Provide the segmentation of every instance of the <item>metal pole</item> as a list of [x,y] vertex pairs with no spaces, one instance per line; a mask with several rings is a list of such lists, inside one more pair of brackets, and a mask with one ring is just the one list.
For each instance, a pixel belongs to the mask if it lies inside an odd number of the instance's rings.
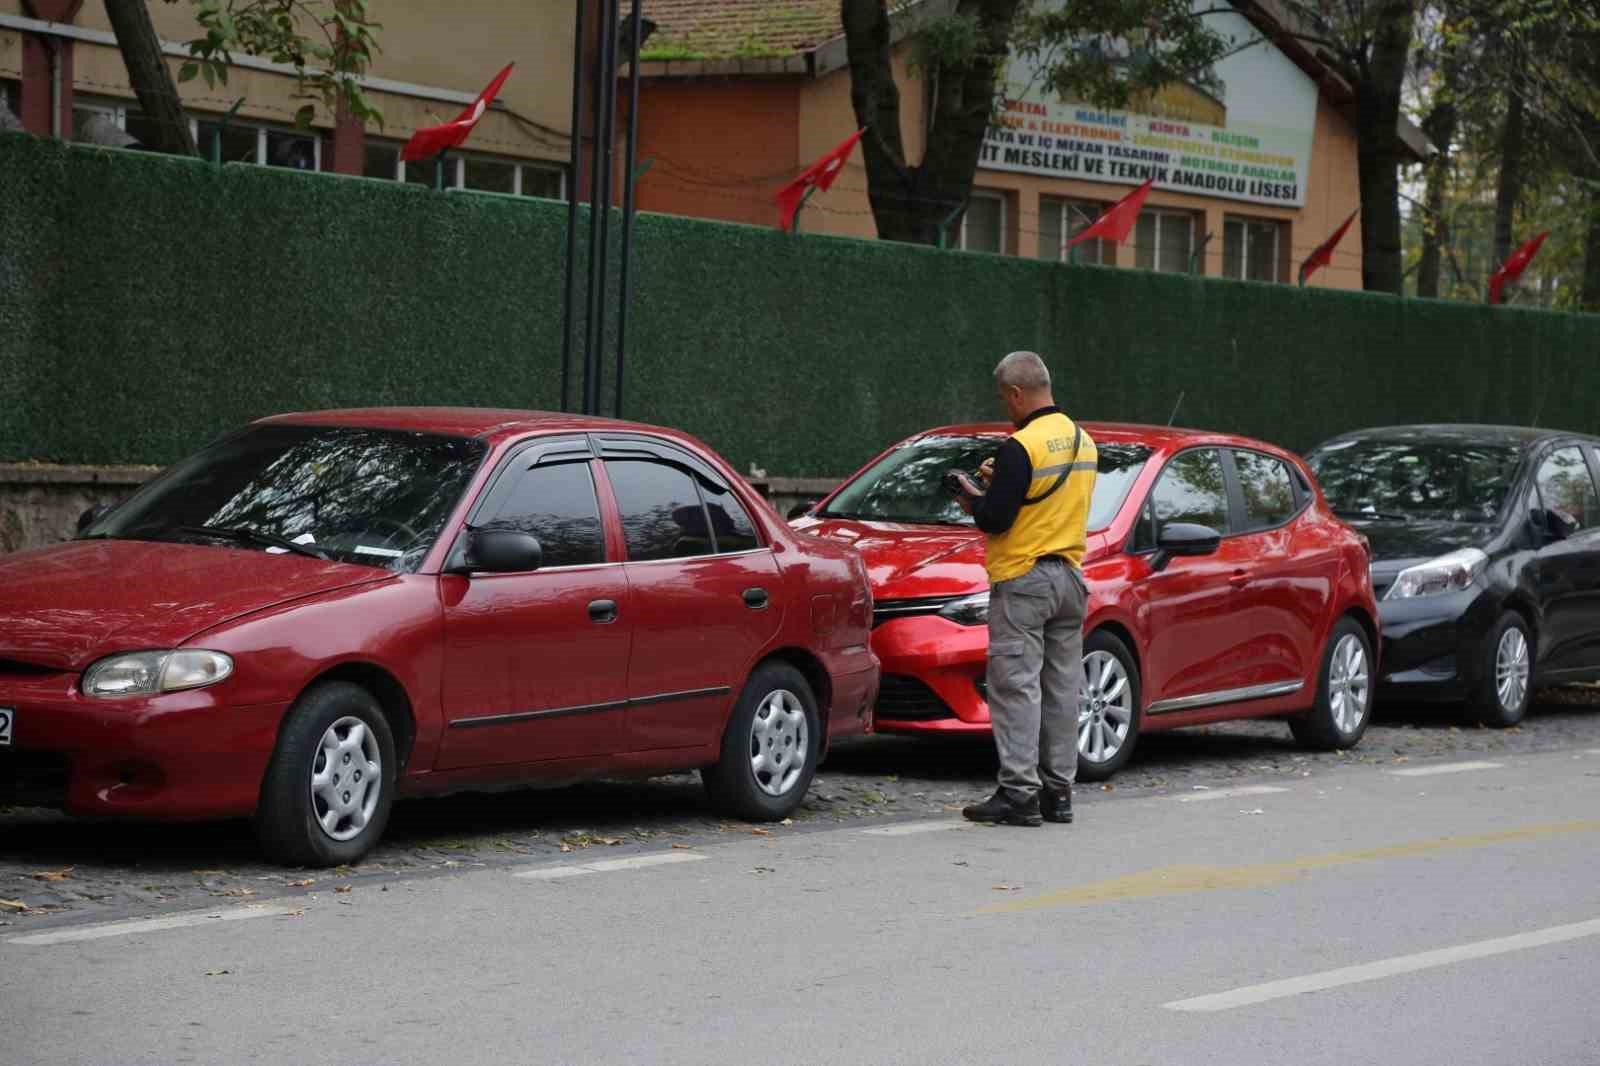
[[569,130],[570,152],[567,186],[568,197],[565,284],[562,329],[561,397],[560,408],[563,412],[569,411],[573,323],[575,300],[580,152],[583,92],[584,14],[588,0],[575,0],[576,4],[573,59],[572,108]]
[[615,20],[606,18],[606,13],[616,0],[600,0],[601,23],[598,29],[598,48],[594,65],[591,101],[593,105],[589,236],[588,287],[584,352],[584,379],[580,410],[587,414],[594,413],[592,400],[595,356],[603,318],[603,275],[601,221],[607,211],[606,191],[602,184],[605,173],[602,157],[604,130],[604,112],[611,95],[606,90],[607,61]]
[[642,41],[642,0],[634,0],[631,14],[630,99],[625,160],[624,197],[622,224],[614,416],[622,418],[627,321],[630,301],[631,238],[635,210],[636,166],[640,73],[640,56]]
[[[596,255],[600,268],[602,297],[609,283],[609,266],[611,211],[613,197],[616,101],[617,55],[620,26],[620,0],[609,0],[606,13],[609,35],[605,58],[604,141],[600,148],[603,164],[600,228],[600,245]],[[600,410],[601,385],[603,372],[602,351],[604,340],[603,324],[605,316],[602,312],[601,327],[596,336],[592,363],[593,373],[589,403],[586,413],[598,415]]]

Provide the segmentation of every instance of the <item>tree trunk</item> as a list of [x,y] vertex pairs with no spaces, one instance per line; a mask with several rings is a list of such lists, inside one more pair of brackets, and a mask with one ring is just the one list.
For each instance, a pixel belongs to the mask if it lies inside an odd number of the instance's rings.
[[1515,210],[1521,195],[1524,180],[1525,110],[1522,94],[1518,86],[1512,85],[1500,140],[1500,167],[1497,184],[1492,261],[1495,269],[1499,269],[1511,254],[1514,236]]
[[1414,0],[1385,0],[1379,12],[1370,57],[1357,84],[1358,153],[1363,249],[1363,287],[1367,290],[1401,295],[1403,283],[1402,225],[1399,204],[1400,144],[1398,134],[1403,80],[1406,72],[1415,14]]
[[128,73],[130,83],[146,116],[152,120],[158,132],[158,142],[150,147],[172,154],[197,155],[197,149],[175,85],[162,54],[160,42],[153,26],[145,0],[105,0],[105,7]]
[[1600,184],[1590,184],[1587,236],[1580,304],[1583,310],[1600,313]]
[[983,39],[977,54],[961,65],[940,66],[923,161],[913,167],[906,161],[900,124],[900,93],[894,78],[889,17],[886,0],[840,0],[851,75],[851,98],[858,123],[868,129],[862,140],[870,202],[881,239],[927,244],[938,244],[943,224],[967,204],[994,100],[1000,60],[1006,53],[1013,22],[1022,0],[959,0],[955,14],[977,16]]
[[1441,65],[1441,82],[1437,100],[1422,123],[1423,131],[1439,151],[1428,164],[1423,225],[1423,249],[1418,269],[1417,296],[1424,298],[1439,298],[1442,271],[1443,247],[1451,238],[1445,214],[1447,189],[1452,168],[1452,146],[1458,123],[1456,96],[1459,90],[1460,65],[1453,46],[1446,45],[1447,50]]

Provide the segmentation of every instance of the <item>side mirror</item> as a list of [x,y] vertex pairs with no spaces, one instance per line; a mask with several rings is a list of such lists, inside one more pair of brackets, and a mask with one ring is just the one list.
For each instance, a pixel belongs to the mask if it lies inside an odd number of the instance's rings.
[[542,546],[536,537],[529,533],[513,530],[470,530],[459,563],[450,570],[457,573],[517,573],[537,570],[542,564]]
[[1212,528],[1190,523],[1171,523],[1161,525],[1157,540],[1157,550],[1151,560],[1151,566],[1154,571],[1163,571],[1173,557],[1203,556],[1215,553],[1220,545],[1221,534]]
[[113,505],[107,504],[100,504],[83,511],[77,520],[76,529],[77,535],[81,536],[95,523],[112,509]]
[[808,514],[820,503],[820,499],[812,499],[799,502],[792,506],[787,513],[787,519],[791,521],[798,518],[803,517]]

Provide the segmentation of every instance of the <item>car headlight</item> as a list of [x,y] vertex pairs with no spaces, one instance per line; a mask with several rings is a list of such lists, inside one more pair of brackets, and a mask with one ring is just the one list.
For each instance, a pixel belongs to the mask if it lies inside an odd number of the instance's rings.
[[233,659],[224,653],[203,650],[137,652],[114,656],[96,662],[85,673],[81,687],[86,695],[101,698],[111,698],[162,693],[203,687],[225,680],[233,671]]
[[990,597],[990,592],[986,591],[957,599],[945,605],[939,612],[940,616],[965,626],[987,625]]
[[1463,590],[1471,586],[1488,564],[1488,556],[1481,550],[1474,548],[1464,548],[1406,569],[1399,574],[1384,598],[1390,600],[1430,596]]

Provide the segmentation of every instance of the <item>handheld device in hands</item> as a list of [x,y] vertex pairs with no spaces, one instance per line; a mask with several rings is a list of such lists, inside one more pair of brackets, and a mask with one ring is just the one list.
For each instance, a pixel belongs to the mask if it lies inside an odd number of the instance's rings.
[[955,497],[975,498],[983,495],[985,491],[984,487],[971,475],[964,471],[956,470],[950,470],[943,475],[942,485],[946,492]]

